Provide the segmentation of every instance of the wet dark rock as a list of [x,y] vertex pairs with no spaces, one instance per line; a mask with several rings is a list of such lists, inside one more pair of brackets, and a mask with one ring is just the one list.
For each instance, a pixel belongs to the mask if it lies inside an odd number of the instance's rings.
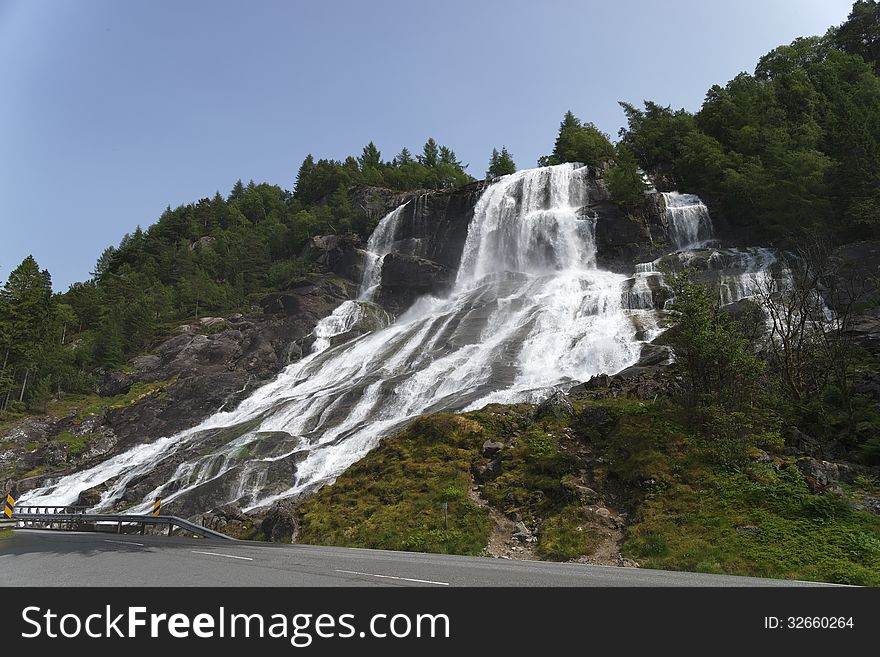
[[875,480],[880,474],[880,468],[860,465],[843,461],[832,462],[810,457],[803,457],[798,459],[796,464],[812,493],[819,493],[828,490],[838,493],[842,492],[841,483],[851,484],[860,476]]
[[298,525],[295,511],[295,507],[290,501],[282,501],[273,505],[260,524],[260,530],[264,535],[266,539],[275,542],[279,542],[288,543],[294,541]]
[[647,344],[643,348],[641,357],[637,363],[614,375],[600,374],[593,377],[588,381],[571,389],[569,392],[572,396],[599,399],[622,397],[634,397],[640,399],[653,399],[660,395],[675,394],[679,388],[679,379],[673,368],[674,356],[670,347],[656,344]]
[[538,405],[535,414],[535,419],[551,419],[564,420],[574,416],[574,410],[571,402],[567,395],[560,390],[556,390],[546,399]]
[[384,257],[381,278],[381,289],[377,299],[379,303],[393,313],[400,314],[405,310],[420,296],[427,294],[439,295],[449,290],[455,279],[455,271],[446,266],[432,260],[412,255],[390,253]]
[[105,483],[82,491],[79,495],[76,504],[76,505],[91,508],[96,506],[100,501],[103,493],[106,489]]
[[601,195],[584,209],[584,216],[594,218],[598,266],[620,273],[631,274],[635,263],[652,261],[669,250],[669,245],[665,215],[665,202],[662,194],[653,193],[644,195],[641,205],[636,208],[625,210]]
[[311,238],[305,246],[301,255],[304,259],[322,266],[327,270],[355,282],[359,282],[362,278],[367,260],[364,249],[365,245],[359,237],[351,235],[324,235]]
[[475,464],[472,468],[472,473],[477,483],[483,484],[499,476],[502,472],[502,463],[500,458],[496,458],[484,464]]
[[483,443],[481,450],[483,456],[491,458],[500,452],[504,448],[504,444],[497,441],[488,440]]

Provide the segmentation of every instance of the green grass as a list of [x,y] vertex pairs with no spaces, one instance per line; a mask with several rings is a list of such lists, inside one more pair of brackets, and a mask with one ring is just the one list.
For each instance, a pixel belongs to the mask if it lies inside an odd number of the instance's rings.
[[[325,487],[301,506],[300,541],[306,543],[428,552],[478,555],[488,542],[489,521],[487,511],[473,503],[468,497],[470,467],[486,437],[484,429],[476,422],[461,416],[439,414],[418,419],[404,432],[384,440],[380,446],[341,475],[334,485]],[[448,504],[448,529],[444,521],[443,503]]]
[[9,538],[13,536],[13,530],[8,528],[0,528],[0,540],[7,538]]
[[578,506],[567,506],[544,521],[538,534],[537,554],[543,559],[559,561],[567,561],[593,552],[599,544],[599,538],[595,530],[589,524],[590,519],[583,508]]
[[630,527],[624,551],[645,567],[880,586],[880,517],[853,509],[840,496],[811,494],[793,464],[781,463],[778,468],[770,464],[755,464],[740,472],[689,472],[687,477],[641,505],[636,523]]
[[176,382],[177,376],[169,380],[146,383],[137,382],[133,384],[127,393],[111,397],[90,396],[83,399],[77,407],[79,421],[91,415],[98,415],[108,410],[126,408],[152,395],[161,396],[165,394],[166,388]]
[[94,440],[95,436],[88,434],[75,434],[66,430],[57,436],[54,441],[67,447],[68,454],[72,456],[77,456],[86,450],[90,443]]
[[[301,542],[478,555],[486,547],[490,522],[486,512],[468,499],[471,466],[488,462],[479,452],[487,439],[502,441],[502,474],[480,487],[483,497],[500,512],[518,515],[537,532],[536,557],[553,560],[570,560],[594,552],[600,540],[574,484],[584,468],[591,468],[593,486],[601,498],[614,491],[618,505],[630,511],[622,553],[650,568],[874,585],[880,585],[880,517],[851,508],[845,496],[811,494],[790,457],[777,457],[770,463],[728,458],[728,451],[738,448],[753,456],[758,452],[737,434],[721,449],[699,427],[719,427],[718,416],[709,424],[693,423],[674,402],[662,399],[652,402],[624,399],[576,401],[574,419],[533,420],[534,407],[494,405],[465,415],[438,414],[419,419],[406,430],[388,439],[301,506]],[[754,426],[754,443],[768,445],[764,429],[773,430],[772,417],[765,426]],[[723,431],[714,438],[725,441],[728,424],[737,424],[739,416],[720,418]],[[449,502],[449,530],[443,526],[442,502]],[[866,478],[856,483],[871,491],[877,483]]]

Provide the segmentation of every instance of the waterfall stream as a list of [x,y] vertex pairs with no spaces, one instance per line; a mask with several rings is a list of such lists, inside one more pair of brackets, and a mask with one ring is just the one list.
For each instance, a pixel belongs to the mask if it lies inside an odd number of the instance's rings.
[[[403,206],[385,216],[368,242],[368,261],[357,300],[347,301],[316,325],[312,351],[231,410],[218,412],[189,430],[145,444],[22,496],[27,503],[72,504],[84,490],[103,484],[99,509],[126,507],[141,513],[159,495],[179,515],[192,515],[232,502],[247,510],[306,492],[331,480],[374,447],[380,439],[427,411],[476,409],[492,402],[538,401],[555,387],[574,384],[600,373],[614,373],[636,362],[644,342],[659,334],[653,291],[664,285],[652,262],[639,265],[627,291],[627,277],[596,268],[595,220],[578,213],[587,202],[586,167],[568,164],[512,173],[489,186],[476,203],[453,289],[443,298],[424,296],[393,322],[372,301],[381,282],[382,259],[393,250]],[[695,196],[667,194],[671,238],[679,249],[691,248],[711,238],[711,223],[704,205]],[[728,297],[741,296],[744,290],[730,285]]]

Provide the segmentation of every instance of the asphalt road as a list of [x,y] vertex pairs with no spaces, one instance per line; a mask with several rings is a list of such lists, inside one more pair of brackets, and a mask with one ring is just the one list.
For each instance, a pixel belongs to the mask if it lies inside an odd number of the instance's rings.
[[397,586],[723,586],[804,586],[812,583],[655,570],[384,551],[297,545],[284,545],[170,537],[30,530],[16,530],[13,536],[0,540],[0,586]]

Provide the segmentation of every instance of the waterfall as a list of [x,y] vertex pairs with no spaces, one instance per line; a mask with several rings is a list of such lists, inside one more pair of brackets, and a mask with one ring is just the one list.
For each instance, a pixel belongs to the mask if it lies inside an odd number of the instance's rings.
[[535,401],[554,388],[586,380],[598,373],[619,371],[637,360],[642,343],[620,297],[624,276],[595,268],[594,220],[581,217],[577,211],[587,202],[584,166],[566,164],[507,175],[488,187],[476,205],[467,236],[455,285],[446,298],[423,297],[393,323],[348,338],[354,324],[360,320],[381,280],[381,260],[393,247],[403,206],[383,218],[369,242],[370,259],[357,301],[347,301],[316,326],[313,351],[247,398],[235,410],[218,412],[190,430],[144,445],[25,495],[26,502],[73,503],[84,489],[104,483],[105,491],[97,508],[129,507],[141,512],[159,495],[179,515],[192,515],[233,501],[247,510],[302,493],[331,480],[373,448],[380,439],[427,411],[476,409],[490,402]]
[[385,256],[393,251],[403,212],[408,202],[401,205],[386,215],[375,228],[368,241],[367,248],[367,261],[359,290],[359,300],[372,300],[381,283],[382,262]]
[[426,412],[472,410],[493,402],[539,401],[555,388],[569,386],[601,373],[615,373],[637,361],[642,345],[662,332],[661,313],[671,294],[663,279],[667,265],[694,266],[717,284],[721,301],[727,303],[752,295],[762,276],[784,276],[784,267],[771,249],[702,249],[712,234],[708,212],[697,196],[673,193],[665,194],[670,235],[679,251],[653,262],[637,264],[632,278],[596,268],[595,218],[583,215],[587,199],[587,168],[566,164],[510,174],[488,186],[477,201],[465,240],[454,285],[445,297],[423,296],[393,322],[373,300],[381,284],[382,261],[392,251],[418,255],[425,244],[403,236],[416,233],[403,221],[426,222],[426,197],[415,198],[383,217],[367,243],[367,261],[357,299],[344,302],[315,326],[312,351],[231,410],[221,410],[189,430],[136,447],[21,496],[24,503],[72,505],[82,491],[100,485],[103,491],[97,509],[126,508],[142,513],[160,495],[175,514],[189,517],[231,502],[250,510],[308,492],[333,479],[389,435]]
[[713,238],[713,231],[711,219],[708,210],[699,197],[695,195],[676,192],[663,193],[666,206],[666,214],[670,239],[678,250],[694,248]]

